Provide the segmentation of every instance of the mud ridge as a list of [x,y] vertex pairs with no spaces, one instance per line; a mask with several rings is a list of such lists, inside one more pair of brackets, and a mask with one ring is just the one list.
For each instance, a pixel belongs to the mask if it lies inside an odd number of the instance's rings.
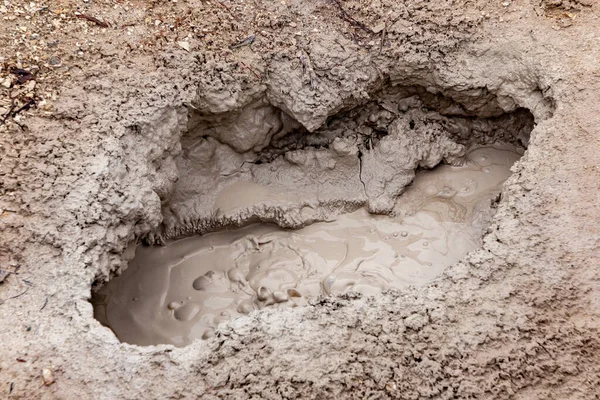
[[[490,103],[480,101],[469,103],[470,97],[459,93],[452,94],[467,101],[464,105],[440,94],[432,94],[419,87],[400,87],[385,90],[372,96],[373,101],[330,117],[324,126],[311,133],[291,117],[264,100],[257,100],[233,113],[200,115],[196,110],[190,108],[188,130],[182,137],[182,152],[176,159],[179,177],[172,194],[163,196],[163,225],[145,239],[149,243],[163,243],[166,239],[198,233],[203,233],[226,226],[240,226],[257,221],[274,222],[285,228],[297,228],[340,212],[351,211],[364,204],[374,213],[390,213],[394,200],[410,182],[417,167],[432,168],[443,160],[453,163],[467,145],[488,144],[496,141],[527,145],[534,118],[527,110],[515,106],[502,110],[490,94],[485,97]],[[220,191],[238,180],[271,187],[274,193],[293,191],[302,202],[251,209],[237,209],[237,215],[223,216],[224,211],[211,207]],[[413,154],[422,153],[422,159],[411,160],[412,155],[401,155],[400,147],[413,146]],[[391,170],[394,177],[384,177],[387,182],[374,183],[383,178],[375,176],[380,168]],[[379,144],[385,144],[387,153],[395,153],[400,161],[385,160]],[[333,197],[315,202],[315,192],[333,193]],[[279,178],[294,173],[293,188]],[[335,186],[339,180],[345,180],[345,187]],[[319,182],[315,191],[314,179],[318,176]],[[275,175],[267,170],[274,168],[278,171]],[[301,209],[306,211],[301,215],[297,212]]]

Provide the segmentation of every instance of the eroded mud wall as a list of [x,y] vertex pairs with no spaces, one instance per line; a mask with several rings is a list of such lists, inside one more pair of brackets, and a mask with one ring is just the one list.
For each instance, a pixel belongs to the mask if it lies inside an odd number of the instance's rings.
[[[518,109],[514,102],[504,111],[498,104],[496,98],[472,90],[469,95],[453,94],[466,105],[440,94],[433,94],[420,87],[390,87],[372,95],[372,100],[351,109],[331,116],[324,125],[311,132],[283,111],[269,104],[265,98],[254,101],[235,112],[204,115],[193,108],[189,109],[188,130],[181,137],[181,153],[176,156],[178,181],[174,184],[172,194],[163,199],[164,220],[159,230],[150,234],[149,242],[209,231],[226,226],[236,226],[255,221],[267,221],[294,228],[364,206],[374,213],[385,214],[392,210],[395,199],[411,181],[417,168],[431,168],[441,162],[458,163],[470,145],[498,142],[513,143],[526,146],[533,123],[533,116],[526,109]],[[255,197],[244,200],[232,185],[241,181],[255,186]]]

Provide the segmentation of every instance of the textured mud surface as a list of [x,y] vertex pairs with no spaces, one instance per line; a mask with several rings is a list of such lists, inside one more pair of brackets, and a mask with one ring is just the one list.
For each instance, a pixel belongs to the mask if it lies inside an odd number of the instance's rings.
[[[111,327],[121,341],[139,345],[162,344],[187,345],[194,339],[211,337],[220,323],[262,308],[303,306],[320,296],[339,295],[351,292],[368,296],[379,296],[384,290],[405,288],[410,285],[421,286],[433,280],[445,269],[481,245],[481,237],[493,214],[494,199],[499,195],[502,183],[510,176],[510,168],[520,157],[515,148],[487,146],[473,149],[464,155],[460,166],[440,165],[435,170],[418,172],[409,188],[397,200],[391,216],[372,216],[363,209],[325,222],[317,222],[297,231],[284,230],[268,224],[255,224],[248,227],[174,241],[165,246],[139,247],[124,273],[96,292],[93,299],[95,317],[105,325]],[[270,197],[268,188],[244,183],[233,184],[220,195],[230,207],[233,202],[254,204],[263,201],[279,202],[281,196]]]
[[[437,1],[312,2],[179,2],[168,6],[191,11],[181,24],[196,25],[189,35],[166,32],[165,46],[140,49],[138,41],[155,25],[142,3],[127,13],[117,4],[93,3],[84,12],[114,19],[124,15],[140,22],[133,28],[108,28],[90,42],[76,29],[60,37],[62,45],[76,41],[99,53],[70,60],[56,100],[50,109],[16,106],[0,127],[0,231],[0,392],[7,398],[374,398],[519,398],[590,399],[598,395],[600,368],[598,333],[600,132],[600,32],[598,4],[590,1]],[[290,227],[365,205],[373,212],[386,212],[399,184],[388,180],[365,191],[368,159],[382,150],[380,129],[393,132],[394,122],[381,127],[388,91],[421,102],[398,111],[395,120],[414,114],[415,139],[437,144],[445,134],[459,144],[501,135],[498,126],[534,126],[529,136],[503,128],[507,135],[529,147],[504,186],[498,210],[484,238],[483,248],[445,270],[441,277],[425,287],[396,290],[374,299],[347,295],[317,299],[305,307],[256,312],[219,327],[214,338],[180,349],[169,346],[139,347],[122,343],[93,317],[90,291],[126,264],[128,243],[141,238],[149,242],[251,222],[251,215]],[[314,208],[308,215],[295,205],[230,214],[239,204],[224,204],[225,215],[205,214],[204,203],[186,202],[185,191],[199,191],[199,177],[181,166],[194,160],[195,127],[210,128],[201,142],[225,145],[241,157],[230,172],[263,176],[272,183],[278,178],[265,167],[289,160],[296,150],[320,146],[314,142],[323,128],[338,129],[343,138],[358,106],[382,116],[354,127],[373,140],[360,142],[360,162],[340,169],[352,172],[353,179],[335,178],[347,185],[339,195],[319,201],[293,198]],[[253,122],[241,117],[250,106],[268,122],[259,136],[240,137]],[[387,164],[409,171],[428,158],[423,154],[406,166],[391,156]],[[3,62],[20,57],[10,35],[2,33],[3,49],[15,49]],[[254,34],[253,45],[230,49],[230,45]],[[51,30],[41,35],[48,42],[58,33]]]

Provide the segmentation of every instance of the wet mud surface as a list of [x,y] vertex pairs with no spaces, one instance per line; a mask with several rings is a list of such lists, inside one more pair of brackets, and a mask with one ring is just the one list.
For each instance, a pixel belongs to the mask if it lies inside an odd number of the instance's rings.
[[[364,209],[336,217],[332,222],[319,222],[295,231],[283,230],[273,225],[252,225],[245,228],[178,240],[161,247],[138,246],[135,257],[121,276],[112,280],[96,293],[92,301],[97,319],[114,330],[120,340],[133,344],[146,345],[166,343],[183,346],[196,339],[213,337],[218,324],[259,309],[305,306],[308,300],[351,292],[369,296],[379,296],[387,289],[401,289],[411,285],[424,285],[439,276],[444,269],[458,261],[481,245],[481,237],[493,213],[492,206],[510,172],[510,167],[521,157],[513,146],[471,148],[457,166],[441,165],[429,171],[418,172],[410,186],[397,200],[392,216],[369,215]],[[235,184],[219,196],[218,205],[225,203],[231,208],[241,198],[243,202],[274,201],[265,197],[267,189],[247,184]]]

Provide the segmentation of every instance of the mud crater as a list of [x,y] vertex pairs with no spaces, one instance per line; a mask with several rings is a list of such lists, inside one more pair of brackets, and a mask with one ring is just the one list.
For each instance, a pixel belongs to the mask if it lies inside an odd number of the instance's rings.
[[426,284],[439,275],[441,271],[481,245],[481,239],[493,215],[494,207],[510,168],[528,146],[534,123],[533,114],[508,98],[498,98],[483,88],[459,91],[417,86],[390,86],[377,91],[369,102],[337,111],[318,130],[308,131],[284,109],[273,106],[267,97],[258,97],[243,108],[223,113],[207,112],[199,103],[188,106],[187,128],[171,155],[162,159],[163,185],[158,193],[162,200],[163,222],[156,230],[140,238],[144,245],[132,241],[124,261],[133,260],[122,275],[105,284],[106,277],[97,278],[92,299],[96,318],[113,329],[122,341],[144,345],[167,343],[183,346],[195,339],[211,337],[217,324],[263,307],[300,307],[321,296],[355,292],[373,296],[391,288]]

